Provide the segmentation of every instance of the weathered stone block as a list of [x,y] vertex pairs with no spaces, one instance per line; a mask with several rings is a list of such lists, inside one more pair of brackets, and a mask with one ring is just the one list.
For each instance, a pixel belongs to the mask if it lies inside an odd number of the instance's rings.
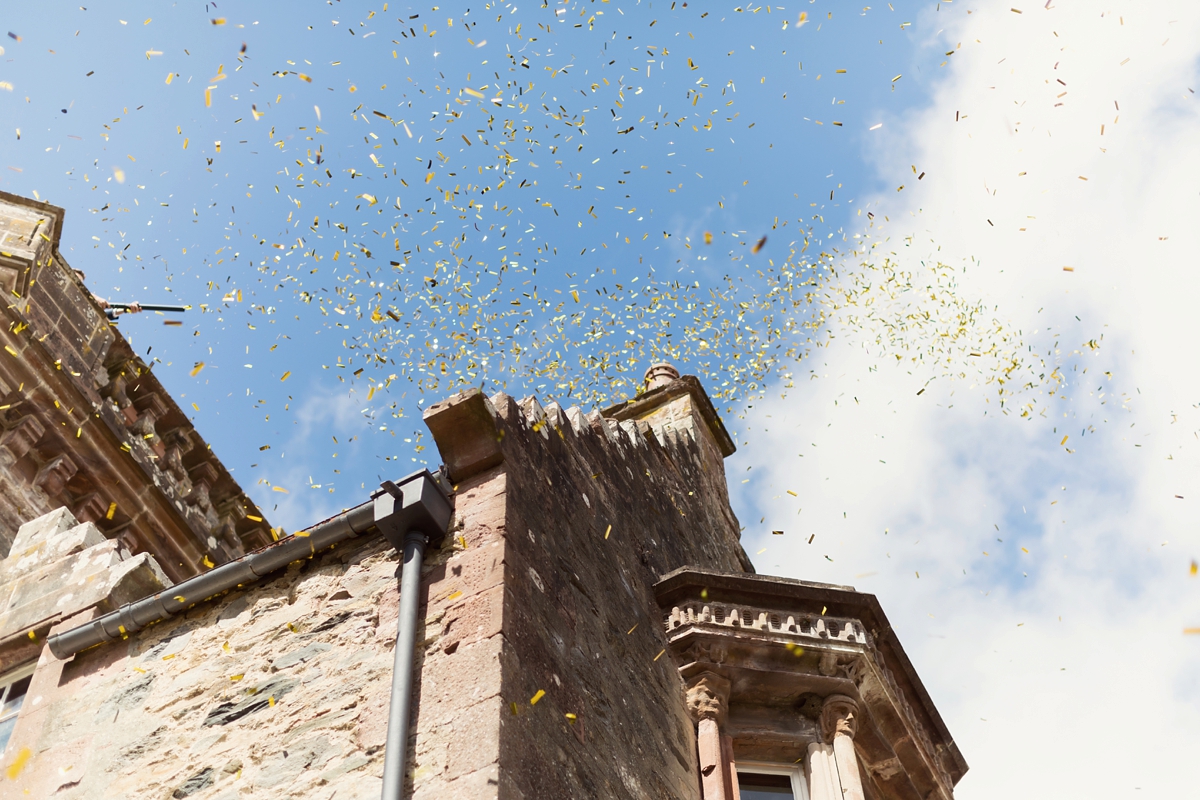
[[425,411],[423,417],[437,444],[451,480],[457,482],[498,464],[503,458],[495,409],[479,389],[473,388],[431,406]]
[[63,506],[21,525],[13,541],[12,552],[19,553],[29,549],[39,543],[53,538],[78,525],[78,521],[70,511]]
[[23,551],[13,550],[9,557],[0,563],[0,584],[16,580],[20,576],[55,563],[70,556],[104,543],[106,539],[96,526],[90,523],[85,523],[71,528],[50,538],[41,541]]

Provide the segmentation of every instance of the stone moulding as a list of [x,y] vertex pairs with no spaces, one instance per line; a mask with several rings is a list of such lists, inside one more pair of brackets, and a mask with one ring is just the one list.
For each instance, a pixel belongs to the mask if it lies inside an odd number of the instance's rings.
[[669,635],[678,632],[681,627],[693,625],[749,629],[766,633],[791,634],[799,639],[809,638],[819,640],[837,641],[867,645],[869,641],[867,634],[858,620],[823,616],[814,616],[810,613],[729,606],[698,601],[673,607],[666,619],[666,627]]
[[861,761],[882,797],[953,798],[953,788],[968,768],[874,597],[847,587],[762,576],[723,574],[685,568],[665,575],[655,587],[671,651],[683,679],[711,671],[731,680],[731,708],[757,708],[762,713],[786,716],[807,713],[806,698],[845,695],[862,705],[862,729],[854,741]]

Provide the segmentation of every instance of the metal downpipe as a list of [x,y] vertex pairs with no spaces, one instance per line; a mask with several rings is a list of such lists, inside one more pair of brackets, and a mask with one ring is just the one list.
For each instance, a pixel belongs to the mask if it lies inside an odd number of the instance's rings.
[[429,537],[419,531],[411,529],[404,538],[398,620],[398,631],[394,654],[393,676],[385,753],[382,800],[402,800],[413,689],[413,666],[422,561]]

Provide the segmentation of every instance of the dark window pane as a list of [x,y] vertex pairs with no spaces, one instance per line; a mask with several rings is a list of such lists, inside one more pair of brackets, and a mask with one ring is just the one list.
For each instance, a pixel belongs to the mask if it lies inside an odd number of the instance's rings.
[[0,723],[0,753],[3,753],[14,728],[16,723],[16,716],[13,717]]
[[775,775],[738,771],[738,781],[742,800],[794,800],[794,796],[790,777],[786,775]]
[[2,707],[0,707],[0,717],[6,716],[19,710],[25,694],[28,689],[32,676],[28,676],[10,685],[7,695]]

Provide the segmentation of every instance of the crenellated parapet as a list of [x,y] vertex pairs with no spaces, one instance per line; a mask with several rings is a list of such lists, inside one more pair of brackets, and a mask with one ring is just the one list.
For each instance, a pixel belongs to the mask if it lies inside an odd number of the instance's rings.
[[272,541],[271,525],[236,483],[150,369],[111,322],[58,250],[63,209],[0,192],[0,285],[7,289],[8,302],[0,305],[0,443],[0,488],[7,502],[0,502],[0,555],[9,551],[11,534],[26,520],[63,506],[133,552],[152,552],[170,578],[177,581]]

